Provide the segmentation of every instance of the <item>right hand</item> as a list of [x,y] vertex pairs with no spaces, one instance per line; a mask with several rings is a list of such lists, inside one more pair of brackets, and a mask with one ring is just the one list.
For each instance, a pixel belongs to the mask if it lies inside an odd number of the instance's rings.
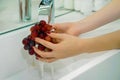
[[42,57],[38,57],[38,58],[40,61],[51,62],[56,61],[56,60],[65,58],[74,56],[79,54],[83,52],[84,52],[84,51],[86,44],[88,41],[87,39],[82,39],[78,37],[63,33],[50,33],[49,36],[53,38],[61,40],[59,43],[55,44],[48,41],[43,40],[45,39],[36,38],[35,41],[40,44],[41,44],[46,47],[50,49],[52,49],[52,51],[48,52],[40,51],[38,48],[34,47],[33,47],[36,53]]

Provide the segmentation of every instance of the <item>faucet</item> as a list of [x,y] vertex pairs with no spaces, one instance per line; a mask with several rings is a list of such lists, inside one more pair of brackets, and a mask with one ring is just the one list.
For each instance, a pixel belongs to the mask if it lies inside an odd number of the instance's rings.
[[55,10],[54,5],[54,0],[42,0],[39,5],[39,19],[43,20],[42,19],[46,20],[46,22],[51,23],[55,22],[54,21],[54,12],[55,12],[54,8]]
[[31,20],[31,0],[19,0],[19,13],[20,21],[24,22],[27,21]]
[[[55,13],[54,6],[54,0],[40,0],[40,2],[38,6],[39,6],[38,9],[38,16],[39,20],[44,20],[49,23],[53,23],[54,21],[54,11]],[[32,5],[31,0],[19,0],[19,7],[20,21],[24,21],[22,22],[26,21],[31,20],[31,3]]]

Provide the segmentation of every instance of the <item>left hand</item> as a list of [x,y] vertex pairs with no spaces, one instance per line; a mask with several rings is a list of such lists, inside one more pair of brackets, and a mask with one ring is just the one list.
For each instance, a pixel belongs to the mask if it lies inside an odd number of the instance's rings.
[[52,49],[52,50],[51,52],[47,52],[41,51],[35,47],[34,48],[35,52],[43,58],[39,58],[39,60],[47,62],[52,62],[56,60],[64,58],[73,56],[78,54],[82,52],[82,48],[85,48],[81,45],[84,44],[84,40],[79,38],[79,37],[74,36],[62,33],[51,33],[47,35],[49,35],[49,36],[56,39],[60,39],[60,42],[56,44],[49,42],[39,38],[36,38],[35,41],[43,45],[48,48]]

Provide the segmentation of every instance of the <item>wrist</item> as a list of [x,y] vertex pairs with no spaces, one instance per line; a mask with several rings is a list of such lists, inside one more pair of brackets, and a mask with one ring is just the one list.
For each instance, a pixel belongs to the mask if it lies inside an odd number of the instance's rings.
[[82,39],[80,38],[78,45],[79,45],[79,49],[80,53],[85,53],[90,52],[93,44],[94,44],[92,40],[93,39],[88,38],[86,39]]
[[80,35],[80,34],[85,32],[83,26],[85,26],[85,21],[84,23],[81,19],[81,21],[72,22],[70,26],[74,27],[72,29],[73,32],[74,30],[73,34],[77,36]]
[[93,23],[91,23],[93,22],[86,19],[82,19],[84,20],[77,21],[72,24],[76,27],[75,28],[76,34],[79,35],[86,32],[90,31],[96,28],[96,25]]
[[104,44],[101,43],[101,40],[94,38],[88,38],[84,39],[80,39],[83,41],[80,41],[79,45],[81,46],[79,46],[81,50],[80,49],[81,53],[88,53],[95,52],[103,50]]
[[94,37],[96,38],[92,38],[86,39],[86,40],[84,44],[84,48],[83,52],[87,52],[88,53],[102,51],[109,50],[113,49],[118,48],[117,46],[112,40],[108,39],[106,38],[108,37]]

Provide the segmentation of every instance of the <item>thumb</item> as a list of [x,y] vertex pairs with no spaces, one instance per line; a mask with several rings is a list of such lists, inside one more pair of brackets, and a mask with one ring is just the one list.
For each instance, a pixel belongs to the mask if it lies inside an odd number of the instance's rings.
[[61,25],[58,23],[54,23],[56,24],[52,24],[53,28],[56,28]]
[[54,30],[56,30],[53,32],[62,33],[63,33],[63,29],[61,28],[61,24],[54,24],[52,25]]
[[66,37],[64,33],[51,33],[47,35],[51,36],[50,37],[63,40],[65,37]]
[[53,28],[54,29],[58,29],[58,28],[60,25],[56,23],[57,24],[52,24]]

